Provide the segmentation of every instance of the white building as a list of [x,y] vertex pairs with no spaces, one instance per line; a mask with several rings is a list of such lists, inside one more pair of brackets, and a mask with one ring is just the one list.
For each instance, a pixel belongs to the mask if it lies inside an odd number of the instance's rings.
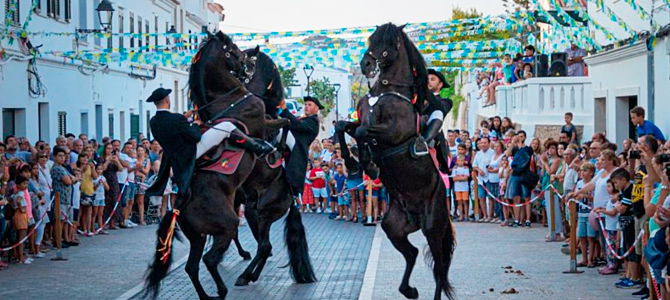
[[[318,79],[328,78],[330,84],[339,84],[340,86],[339,92],[331,98],[335,102],[337,109],[333,109],[334,113],[339,113],[339,119],[346,119],[352,106],[351,86],[351,82],[353,75],[347,70],[335,68],[329,68],[321,66],[313,66],[314,69],[309,79],[312,81]],[[296,67],[296,73],[295,80],[297,80],[296,86],[290,89],[290,97],[295,98],[301,98],[307,96],[307,75],[310,72],[305,73],[302,67]],[[324,101],[324,99],[319,100]]]
[[[2,43],[7,55],[0,63],[0,100],[3,137],[11,134],[28,137],[33,143],[39,139],[51,142],[60,134],[71,133],[86,133],[92,138],[102,139],[105,135],[124,140],[139,133],[149,134],[148,122],[155,110],[154,106],[144,102],[154,89],[162,86],[173,90],[171,97],[173,111],[184,111],[188,108],[186,99],[188,74],[185,68],[157,66],[154,74],[153,66],[133,64],[111,63],[107,65],[87,65],[78,60],[65,59],[50,55],[38,56],[35,63],[37,74],[44,88],[43,93],[31,94],[28,90],[35,85],[36,76],[26,77],[26,71],[29,65],[19,41],[10,46],[7,39],[3,39]],[[112,3],[114,11],[110,28],[112,33],[166,33],[173,25],[177,33],[200,33],[205,25],[210,31],[216,30],[222,18],[223,7],[210,0],[117,0]],[[74,33],[79,29],[102,29],[96,10],[101,0],[41,0],[26,30],[30,32],[65,32]],[[109,48],[130,48],[144,46],[164,46],[170,40],[164,36],[137,38],[115,36],[101,39],[90,37],[75,39],[74,35],[66,36],[28,35],[31,45],[40,46],[39,52],[84,50],[99,51]],[[7,18],[15,20],[11,30],[19,30],[29,14],[32,0],[8,0],[18,2],[18,15],[6,5],[0,14],[0,32],[4,31]],[[194,37],[193,43],[202,39]]]

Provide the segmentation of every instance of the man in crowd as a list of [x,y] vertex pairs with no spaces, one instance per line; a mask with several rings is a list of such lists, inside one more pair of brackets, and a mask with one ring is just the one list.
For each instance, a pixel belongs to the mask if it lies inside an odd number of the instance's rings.
[[645,120],[645,112],[644,108],[637,106],[630,110],[630,114],[631,122],[636,126],[637,130],[637,134],[638,138],[647,135],[652,135],[659,141],[664,142],[665,140],[664,136],[660,129],[651,121]]
[[[514,147],[509,147],[507,150],[507,156],[513,156],[512,165],[511,163],[512,171],[507,188],[509,191],[507,194],[509,200],[513,200],[515,204],[520,204],[521,197],[526,202],[530,201],[530,189],[521,183],[524,175],[531,171],[533,151],[530,147],[525,145],[526,135],[526,131],[520,130],[513,140]],[[512,226],[522,226],[521,221],[523,217],[519,208],[514,206],[514,214],[516,219]],[[530,228],[531,224],[530,218],[531,214],[531,205],[525,205],[525,226]]]
[[568,71],[568,76],[572,77],[575,76],[584,76],[584,70],[585,66],[583,58],[586,56],[586,51],[580,48],[575,44],[571,42],[571,47],[567,51],[568,59],[567,57]]
[[478,198],[480,203],[482,218],[480,221],[489,222],[493,216],[489,215],[486,209],[487,205],[487,200],[489,197],[484,188],[488,183],[488,179],[489,175],[488,168],[495,151],[489,148],[490,144],[490,141],[488,137],[484,136],[479,140],[478,145],[479,150],[475,156],[473,163],[473,171],[477,172],[477,176],[478,184],[477,188],[478,194]]
[[302,192],[304,185],[307,164],[309,159],[308,152],[309,147],[319,133],[319,120],[318,116],[319,110],[324,108],[319,101],[319,100],[313,97],[308,96],[304,98],[305,105],[304,108],[305,117],[297,118],[287,110],[285,101],[282,101],[280,105],[281,110],[280,116],[289,120],[290,124],[288,128],[289,132],[286,141],[286,145],[290,151],[290,155],[285,165],[288,183],[291,185],[293,194],[295,196]]
[[446,141],[447,139],[447,145],[448,149],[451,154],[452,157],[455,157],[457,154],[458,147],[457,149],[458,144],[456,141],[456,133],[452,130],[448,130],[447,132],[447,136]]
[[334,151],[333,144],[331,140],[329,139],[323,139],[322,142],[323,148],[320,154],[321,161],[329,162],[332,158]]
[[59,146],[53,148],[54,164],[50,171],[53,187],[53,191],[60,194],[59,200],[61,215],[58,219],[63,229],[63,237],[67,246],[79,244],[69,239],[71,226],[68,226],[65,222],[66,220],[73,220],[72,196],[73,190],[72,185],[76,182],[76,177],[66,170],[65,166],[67,155],[65,149]]
[[36,154],[36,150],[30,146],[31,151],[22,151],[19,149],[19,145],[23,140],[27,141],[27,138],[22,138],[21,140],[17,139],[14,135],[9,135],[4,139],[6,147],[5,157],[8,159],[14,158],[18,158],[26,162],[30,161],[30,157],[33,153],[33,150]]

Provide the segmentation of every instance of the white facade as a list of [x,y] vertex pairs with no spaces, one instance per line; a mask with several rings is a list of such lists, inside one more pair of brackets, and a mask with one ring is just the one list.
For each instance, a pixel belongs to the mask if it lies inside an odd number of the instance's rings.
[[[105,135],[124,140],[138,133],[148,134],[148,121],[155,111],[155,106],[144,102],[155,88],[162,87],[172,89],[171,99],[173,111],[185,111],[187,107],[186,95],[188,74],[185,70],[171,67],[157,67],[154,79],[151,66],[134,66],[134,72],[128,64],[112,63],[105,66],[95,65],[83,67],[81,61],[64,59],[49,55],[38,56],[36,63],[40,80],[46,88],[44,94],[36,98],[30,96],[26,70],[28,62],[22,59],[26,53],[21,51],[18,40],[11,46],[4,39],[3,42],[9,58],[0,63],[0,106],[4,109],[1,117],[3,137],[9,134],[28,137],[33,142],[39,139],[51,142],[61,133],[87,133],[90,138],[102,139]],[[210,30],[215,30],[221,18],[222,8],[210,0],[186,1],[164,0],[118,0],[113,2],[114,12],[111,28],[111,32],[164,33],[172,26],[180,33],[200,33],[204,24]],[[48,15],[47,4],[51,2],[42,0],[39,11],[33,15],[27,32],[74,32],[78,29],[101,29],[95,8],[101,0],[56,0],[59,4],[58,17]],[[36,46],[42,45],[39,52],[84,50],[99,51],[109,46],[107,39],[88,38],[77,40],[73,36],[57,36],[29,35],[31,43]],[[127,48],[151,45],[166,45],[166,37],[133,39],[126,37],[111,37],[111,48]],[[27,18],[32,0],[19,0],[20,24]],[[0,29],[3,30],[6,11],[2,10],[0,17],[3,21]],[[66,12],[66,2],[70,3],[70,13]],[[132,74],[148,76],[142,79]]]

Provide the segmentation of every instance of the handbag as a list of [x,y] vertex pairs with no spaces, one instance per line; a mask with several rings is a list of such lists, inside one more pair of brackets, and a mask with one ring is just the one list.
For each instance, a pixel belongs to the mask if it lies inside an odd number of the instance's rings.
[[530,155],[530,163],[529,168],[521,177],[521,184],[527,188],[529,190],[533,190],[536,186],[539,181],[539,177],[535,169],[535,166],[534,155]]

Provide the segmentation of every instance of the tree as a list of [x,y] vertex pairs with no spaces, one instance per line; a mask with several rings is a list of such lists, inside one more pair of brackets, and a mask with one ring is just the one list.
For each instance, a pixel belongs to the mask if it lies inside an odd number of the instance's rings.
[[332,108],[334,107],[335,89],[327,77],[323,77],[323,79],[315,79],[310,81],[309,88],[309,93],[314,97],[320,100],[321,104],[325,107],[322,111],[322,116],[327,116]]
[[289,90],[290,91],[289,87],[294,84],[294,82],[296,74],[296,69],[294,68],[290,68],[286,69],[282,68],[284,67],[278,66],[278,69],[281,77],[282,85],[284,88],[284,95],[289,96],[290,96]]

